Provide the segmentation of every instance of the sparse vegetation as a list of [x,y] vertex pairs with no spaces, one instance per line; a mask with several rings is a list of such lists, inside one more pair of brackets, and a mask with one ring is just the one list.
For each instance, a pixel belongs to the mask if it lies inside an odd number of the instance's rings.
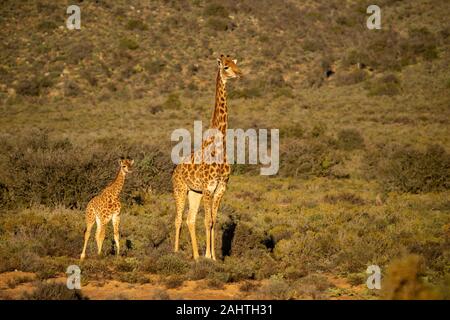
[[167,289],[171,289],[178,288],[183,285],[184,280],[183,276],[174,275],[174,276],[167,277],[164,281],[164,285],[165,285]]
[[[121,256],[114,258],[111,225],[107,230],[103,257],[95,258],[95,241],[90,241],[87,260],[83,262],[83,281],[121,281],[137,287],[155,285],[165,289],[148,292],[148,298],[169,299],[174,291],[187,288],[191,280],[204,285],[196,290],[237,288],[240,295],[280,299],[323,299],[345,295],[364,284],[367,266],[375,263],[387,271],[382,297],[394,299],[444,297],[448,277],[450,149],[449,131],[449,32],[447,22],[448,0],[434,0],[432,8],[420,1],[384,1],[383,8],[396,14],[383,16],[383,30],[368,30],[361,20],[366,8],[360,3],[293,1],[266,2],[206,1],[132,1],[128,4],[93,2],[83,8],[84,22],[83,29],[68,36],[62,20],[51,15],[67,8],[62,4],[44,0],[32,5],[29,1],[5,1],[1,7],[0,31],[9,34],[0,45],[0,272],[34,272],[37,289],[23,299],[78,299],[84,297],[53,283],[79,257],[83,240],[83,214],[87,201],[113,179],[120,155],[135,158],[135,170],[127,179],[123,193]],[[235,56],[244,72],[242,80],[228,83],[229,128],[276,128],[280,130],[280,169],[276,177],[259,176],[259,166],[235,165],[219,214],[216,235],[216,262],[203,259],[194,264],[187,227],[183,224],[179,254],[173,253],[173,222],[175,210],[171,190],[171,131],[180,128],[192,129],[193,120],[202,120],[205,129],[212,113],[216,57],[222,53]],[[204,249],[203,210],[199,212],[196,228],[201,253]],[[17,290],[30,278],[16,278],[7,283],[9,291]],[[344,279],[349,289],[334,286],[334,275]],[[374,298],[379,296],[355,290],[356,298]],[[339,5],[339,13],[328,9]],[[117,299],[129,297],[112,293]]]
[[135,50],[139,48],[139,44],[134,39],[130,38],[122,38],[120,41],[119,46],[122,50],[123,49]]
[[385,299],[396,300],[435,300],[441,298],[439,292],[424,281],[421,277],[424,267],[423,262],[419,256],[415,255],[410,255],[399,259],[395,260],[389,265],[386,277],[383,283],[383,296]]
[[387,74],[380,78],[367,83],[365,87],[368,91],[368,96],[382,96],[384,95],[389,96],[393,96],[399,94],[400,90],[400,82],[398,78],[393,74]]
[[24,294],[23,299],[28,300],[86,300],[87,298],[83,296],[79,290],[71,290],[67,288],[66,284],[58,283],[51,283],[41,282],[37,287],[31,294]]
[[368,162],[372,165],[369,171],[372,175],[376,174],[379,178],[384,188],[388,190],[396,190],[404,192],[418,193],[425,192],[449,190],[450,168],[450,156],[441,145],[429,145],[425,151],[421,151],[407,146],[388,146],[368,155]]
[[179,95],[176,93],[172,93],[168,95],[166,100],[163,105],[165,108],[172,109],[178,109],[180,108],[182,104],[180,100]]
[[126,27],[129,30],[139,30],[143,31],[148,30],[148,26],[143,21],[136,19],[132,19],[128,21]]
[[295,292],[288,283],[284,280],[276,277],[272,277],[265,286],[261,288],[261,293],[263,297],[267,297],[271,299],[280,300],[288,300],[294,298]]
[[337,142],[338,146],[339,147],[345,150],[349,151],[351,150],[364,148],[364,140],[360,132],[354,129],[343,129],[338,132],[338,138]]

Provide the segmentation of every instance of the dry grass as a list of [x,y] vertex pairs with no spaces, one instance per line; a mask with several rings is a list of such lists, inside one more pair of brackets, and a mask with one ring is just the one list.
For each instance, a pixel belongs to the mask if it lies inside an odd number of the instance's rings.
[[[181,287],[182,281],[204,279],[210,288],[220,288],[227,282],[246,281],[241,291],[254,291],[251,280],[268,281],[260,295],[282,299],[305,297],[321,299],[331,287],[324,279],[307,275],[319,272],[339,273],[355,286],[364,282],[361,277],[368,265],[378,264],[383,270],[400,256],[413,253],[423,258],[421,273],[428,278],[430,287],[444,288],[448,277],[449,184],[449,47],[447,22],[448,1],[383,2],[385,25],[395,22],[396,30],[365,31],[360,17],[365,16],[365,3],[343,5],[341,1],[239,3],[233,0],[217,2],[193,1],[118,1],[113,4],[93,3],[83,4],[83,30],[71,34],[51,12],[65,12],[65,4],[42,1],[7,1],[1,6],[0,30],[17,36],[4,38],[0,50],[0,271],[18,270],[37,272],[40,280],[62,274],[69,264],[77,263],[82,244],[83,212],[86,202],[111,180],[116,170],[116,159],[123,155],[136,158],[136,167],[123,192],[122,257],[112,257],[112,233],[108,228],[103,258],[96,258],[92,239],[82,269],[86,279],[117,279],[139,284],[148,280],[143,273],[157,273],[167,277],[166,288]],[[280,128],[280,171],[277,177],[261,177],[254,166],[235,166],[218,218],[217,246],[219,261],[192,263],[189,237],[185,226],[182,230],[180,254],[172,254],[174,207],[171,191],[170,133],[177,128],[193,129],[194,119],[209,123],[214,94],[215,57],[221,53],[236,55],[245,73],[243,80],[229,83],[229,128]],[[42,289],[32,297],[70,297],[54,288]],[[197,228],[200,250],[204,250],[203,210],[199,213]],[[168,299],[167,291],[155,292],[155,298]],[[383,196],[383,203],[375,205],[378,194]],[[339,5],[338,18],[330,8]],[[13,17],[23,23],[12,23]]]

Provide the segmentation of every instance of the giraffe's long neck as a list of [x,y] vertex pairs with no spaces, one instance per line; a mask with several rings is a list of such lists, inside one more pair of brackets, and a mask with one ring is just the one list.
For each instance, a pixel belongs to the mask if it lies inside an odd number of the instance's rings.
[[125,175],[120,168],[115,179],[107,188],[110,193],[113,197],[119,197],[119,195],[122,190],[124,183],[125,179]]
[[221,71],[220,73],[220,69],[217,74],[216,85],[216,89],[215,106],[211,122],[211,128],[218,129],[222,133],[224,141],[224,148],[225,144],[226,132],[228,124],[228,115],[226,99],[226,82],[222,78]]

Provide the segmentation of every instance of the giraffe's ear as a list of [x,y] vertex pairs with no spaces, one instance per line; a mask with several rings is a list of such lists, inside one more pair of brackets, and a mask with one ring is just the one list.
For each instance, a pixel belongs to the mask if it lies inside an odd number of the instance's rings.
[[217,62],[219,67],[223,66],[222,65],[222,61],[219,57],[217,60]]
[[135,164],[134,163],[134,159],[133,159],[130,161],[131,165]]
[[235,64],[237,65],[237,59],[232,60],[234,63]]

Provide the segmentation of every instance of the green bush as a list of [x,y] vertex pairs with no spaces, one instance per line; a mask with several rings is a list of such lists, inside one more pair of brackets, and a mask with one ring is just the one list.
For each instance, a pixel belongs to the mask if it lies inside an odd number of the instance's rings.
[[435,35],[425,28],[411,28],[406,36],[392,29],[382,30],[375,32],[371,32],[367,37],[363,45],[353,49],[344,57],[343,64],[348,66],[358,63],[383,71],[390,70],[401,70],[402,67],[415,63],[420,58],[427,60],[431,60],[438,57],[437,50],[437,41]]
[[38,286],[33,292],[29,293],[25,293],[22,298],[26,300],[87,300],[87,298],[81,294],[80,290],[71,290],[67,288],[66,284],[58,283],[52,283],[42,282],[38,284]]
[[303,42],[302,47],[304,51],[308,51],[313,52],[320,51],[324,50],[325,46],[325,45],[322,39],[321,38],[317,38],[307,37]]
[[250,292],[254,291],[258,288],[258,284],[251,282],[247,280],[240,285],[239,290],[242,292]]
[[301,295],[305,295],[309,298],[318,299],[322,298],[324,291],[334,286],[325,276],[318,274],[312,274],[304,277],[300,279],[296,282],[296,292]]
[[303,138],[305,131],[303,127],[299,124],[292,124],[285,127],[280,128],[280,138]]
[[204,15],[207,16],[217,16],[226,17],[229,15],[228,11],[225,7],[218,3],[212,2],[214,3],[210,3],[207,5],[206,6],[204,10]]
[[16,92],[21,95],[26,96],[39,96],[43,91],[44,90],[53,86],[53,82],[51,78],[49,77],[43,76],[45,77],[33,77],[19,81],[16,87]]
[[0,246],[1,252],[0,256],[1,260],[0,266],[0,270],[5,271],[17,269],[35,272],[46,270],[53,274],[57,272],[61,272],[60,266],[55,260],[55,264],[50,264],[40,258],[48,256],[68,256],[77,257],[80,253],[80,248],[84,225],[83,220],[78,212],[62,211],[40,213],[38,209],[31,209],[18,212],[14,216],[8,215],[0,219],[1,231],[4,238]]
[[396,190],[404,192],[416,193],[447,190],[450,188],[450,156],[441,145],[429,145],[425,151],[420,151],[407,146],[394,146],[392,145],[379,149],[368,154],[366,159],[370,176],[378,178],[385,189],[390,190]]
[[339,202],[345,202],[349,203],[353,205],[364,205],[366,202],[360,197],[359,196],[352,193],[340,193],[336,195],[331,195],[329,194],[324,197],[324,202],[332,204],[335,204]]
[[255,275],[256,271],[254,260],[247,258],[242,258],[231,256],[226,256],[224,262],[224,266],[225,272],[229,273],[229,281],[234,282],[250,279],[255,279]]
[[164,61],[160,60],[155,60],[145,63],[144,67],[148,73],[150,75],[154,75],[159,73],[164,70],[164,69],[166,65]]
[[138,30],[143,31],[148,30],[148,26],[143,21],[136,19],[132,19],[127,22],[126,27],[129,30]]
[[253,86],[255,87],[250,87],[241,89],[237,89],[230,92],[229,94],[229,98],[232,99],[242,98],[246,99],[250,99],[260,97],[262,96],[262,93],[261,88],[257,87]]
[[123,193],[123,197],[128,203],[132,202],[137,193],[145,194],[149,188],[159,192],[166,192],[170,190],[170,178],[173,167],[170,156],[158,147],[126,144],[126,146],[108,141],[103,144],[94,145],[89,148],[75,147],[68,139],[50,139],[47,132],[33,130],[17,135],[13,140],[7,135],[0,136],[2,160],[11,170],[1,170],[0,179],[2,183],[2,197],[8,199],[0,205],[8,207],[30,206],[34,204],[42,204],[50,206],[63,205],[70,208],[84,208],[89,200],[114,179],[118,169],[117,160],[122,156],[130,155],[135,161],[135,171],[127,177]]
[[392,96],[396,95],[400,93],[400,81],[395,75],[391,74],[387,74],[387,75],[369,82],[367,83],[365,87],[368,91],[368,96],[381,96],[383,95]]
[[197,280],[209,278],[209,279],[214,278],[214,275],[222,270],[218,264],[214,261],[207,259],[205,259],[201,258],[201,259],[191,266],[191,269],[189,275],[191,280]]
[[336,79],[337,85],[341,86],[357,84],[363,81],[367,78],[367,73],[363,70],[358,69],[348,72],[339,72],[337,75]]
[[38,28],[39,31],[44,31],[42,32],[51,31],[55,29],[59,27],[58,26],[55,22],[47,20],[39,23]]
[[267,235],[266,235],[260,231],[253,229],[249,224],[244,222],[239,222],[236,227],[232,243],[231,256],[245,256],[249,252],[256,253],[257,250],[265,250],[266,248],[264,244],[267,239]]
[[288,176],[305,178],[315,176],[328,176],[332,175],[334,167],[342,161],[340,156],[336,152],[333,147],[329,142],[313,139],[311,140],[307,140],[293,141],[280,147],[280,164],[279,175],[286,177]]
[[176,93],[172,93],[167,96],[166,100],[163,104],[164,107],[168,109],[180,109],[182,105],[181,101],[178,94]]
[[229,23],[228,19],[226,19],[218,17],[209,17],[207,21],[207,26],[213,30],[218,31],[226,31],[228,28]]
[[337,143],[338,147],[344,150],[350,151],[351,150],[360,149],[364,148],[364,140],[361,134],[355,129],[343,129],[338,132]]
[[64,82],[64,95],[68,97],[74,97],[79,96],[82,92],[82,91],[78,83],[74,81],[70,80],[68,80]]
[[433,300],[441,298],[439,292],[421,279],[424,269],[424,265],[422,257],[415,255],[407,255],[391,262],[387,269],[386,275],[383,279],[382,286],[382,294],[384,299],[393,300]]
[[356,49],[352,49],[343,57],[342,62],[342,63],[344,67],[355,66],[359,64],[364,64],[369,62],[369,59],[367,55],[361,51]]
[[207,286],[212,289],[219,290],[223,289],[224,287],[225,282],[218,278],[212,278],[207,281]]
[[171,289],[178,288],[182,286],[184,282],[184,278],[183,276],[173,275],[175,276],[170,276],[165,278],[164,280],[164,284],[167,289]]
[[135,50],[139,48],[139,44],[134,40],[130,38],[122,38],[121,40],[120,38],[119,47],[122,49]]
[[179,256],[174,254],[167,254],[160,257],[157,262],[156,267],[157,272],[166,275],[180,275],[185,274],[189,271],[190,267],[189,263],[185,260]]
[[83,39],[78,42],[74,42],[74,43],[67,46],[67,48],[64,48],[65,52],[65,61],[71,64],[75,64],[75,65],[79,64],[82,60],[88,60],[91,56],[94,50],[94,46],[89,39]]
[[408,49],[416,56],[420,56],[427,60],[432,60],[438,57],[436,45],[437,45],[437,41],[434,35],[426,28],[412,28],[407,35],[409,35],[408,42],[405,46]]
[[287,300],[295,298],[295,289],[294,291],[286,280],[275,277],[271,277],[268,282],[260,289],[260,293],[265,297],[276,300]]

